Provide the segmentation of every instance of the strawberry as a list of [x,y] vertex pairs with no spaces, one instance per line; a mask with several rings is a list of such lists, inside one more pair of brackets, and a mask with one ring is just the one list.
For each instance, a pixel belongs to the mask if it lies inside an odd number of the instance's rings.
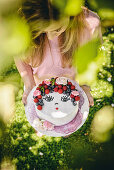
[[42,106],[40,105],[38,105],[37,108],[38,110],[42,110]]

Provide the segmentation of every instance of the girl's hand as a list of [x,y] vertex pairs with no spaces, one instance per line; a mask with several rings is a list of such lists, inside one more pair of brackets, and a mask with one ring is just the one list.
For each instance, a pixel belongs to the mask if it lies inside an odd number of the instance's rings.
[[24,107],[27,103],[27,98],[30,92],[33,88],[35,85],[33,86],[25,89],[25,90],[22,97],[22,101],[24,105]]
[[86,85],[82,85],[81,88],[83,89],[87,96],[89,101],[89,107],[94,105],[94,100],[90,92],[91,91],[90,87]]

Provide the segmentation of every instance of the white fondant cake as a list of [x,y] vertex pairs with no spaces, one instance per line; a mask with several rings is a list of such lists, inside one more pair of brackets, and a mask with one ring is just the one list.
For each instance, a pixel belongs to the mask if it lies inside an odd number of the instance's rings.
[[35,104],[35,108],[38,116],[40,119],[46,120],[57,126],[60,126],[68,123],[72,120],[73,120],[76,115],[78,111],[80,96],[79,98],[79,93],[76,88],[70,81],[70,80],[65,77],[55,77],[57,78],[46,79],[40,84],[36,86],[36,90],[33,93],[33,99]]

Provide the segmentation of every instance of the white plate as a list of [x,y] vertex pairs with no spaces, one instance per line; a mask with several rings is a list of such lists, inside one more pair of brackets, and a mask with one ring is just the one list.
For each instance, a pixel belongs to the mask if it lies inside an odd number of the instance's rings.
[[89,102],[87,96],[83,90],[76,81],[74,81],[70,79],[68,80],[72,82],[72,84],[76,85],[76,87],[79,92],[80,93],[82,94],[84,98],[84,102],[82,106],[81,107],[82,120],[80,124],[77,127],[72,133],[66,133],[68,134],[62,133],[58,133],[53,130],[51,131],[47,130],[49,131],[45,130],[45,131],[41,129],[33,123],[35,121],[33,120],[38,120],[38,118],[37,114],[35,110],[35,107],[33,99],[33,93],[36,88],[36,86],[32,89],[28,96],[27,101],[27,105],[25,107],[25,111],[27,119],[33,128],[41,133],[43,133],[45,135],[56,137],[65,136],[73,133],[79,129],[85,122],[88,116],[89,112]]

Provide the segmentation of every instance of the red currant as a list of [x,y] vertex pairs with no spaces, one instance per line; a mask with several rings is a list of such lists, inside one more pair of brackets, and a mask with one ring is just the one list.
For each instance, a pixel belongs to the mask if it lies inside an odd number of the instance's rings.
[[75,101],[79,101],[80,99],[79,95],[78,97],[77,95],[75,98]]
[[39,101],[36,97],[34,100],[35,104],[36,103]]
[[39,86],[38,88],[37,86],[36,90],[40,90]]
[[68,85],[72,85],[72,83],[70,82],[68,82]]
[[41,99],[43,97],[40,95],[38,95],[38,99]]
[[74,90],[75,88],[75,86],[73,85],[71,85],[71,89]]
[[62,87],[62,85],[58,85],[58,88],[61,89]]
[[45,92],[45,94],[49,94],[50,90],[48,89],[46,89]]
[[47,89],[48,87],[48,85],[45,85],[44,88]]
[[58,92],[60,94],[64,93],[63,92],[63,89],[59,89]]
[[72,98],[74,98],[74,95],[72,94],[69,96]]
[[63,86],[63,90],[66,91],[67,90],[67,86]]
[[37,108],[38,110],[42,110],[42,106],[40,105],[38,105]]
[[54,91],[57,92],[58,90],[57,86],[56,88],[55,86]]

